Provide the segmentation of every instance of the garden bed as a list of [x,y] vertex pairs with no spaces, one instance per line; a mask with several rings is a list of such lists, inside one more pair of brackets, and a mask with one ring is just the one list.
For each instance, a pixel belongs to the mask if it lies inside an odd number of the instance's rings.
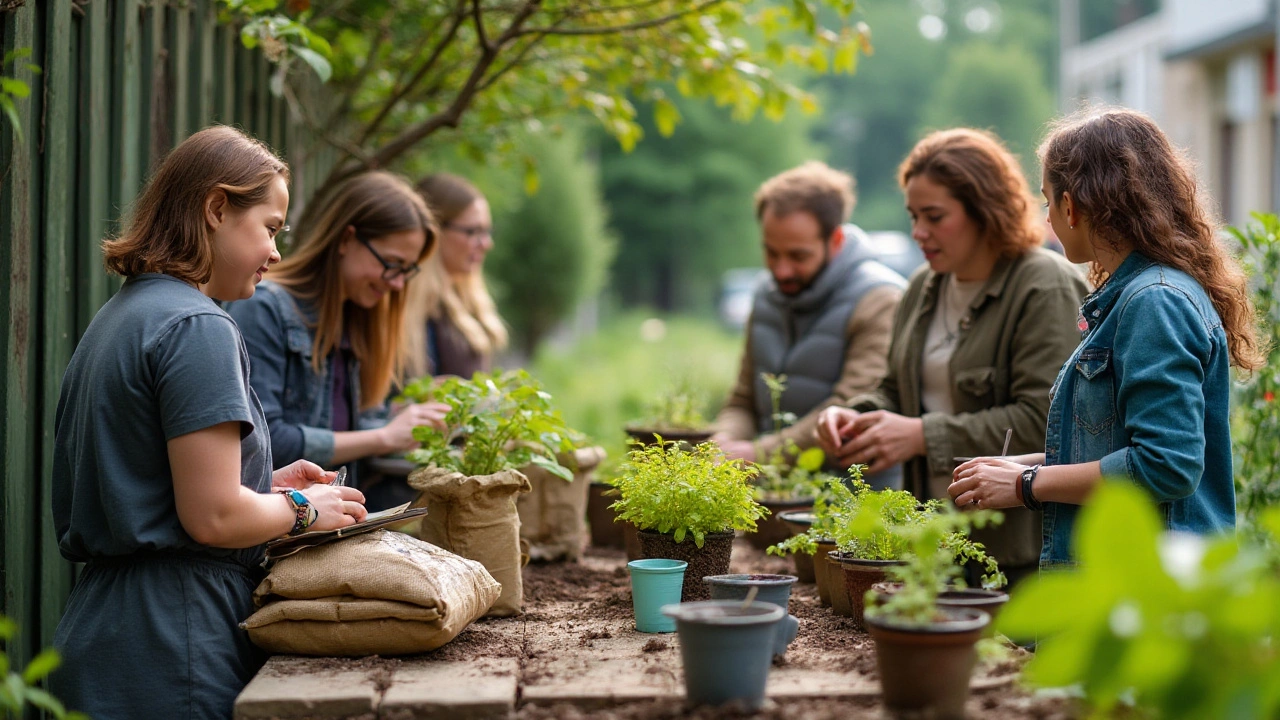
[[[604,718],[626,719],[729,716],[725,709],[685,713],[678,643],[674,634],[648,635],[634,632],[628,579],[622,552],[590,549],[581,563],[532,564],[524,569],[526,613],[520,617],[479,621],[435,653],[407,658],[273,658],[238,701],[236,718],[413,718],[436,717]],[[799,637],[770,673],[768,707],[746,718],[880,718],[874,648],[869,637],[819,605],[815,585],[796,585],[790,610],[800,621]],[[1015,685],[1023,652],[1012,660],[975,670],[968,710],[972,718],[1065,718],[1074,716],[1064,700],[1033,696]],[[733,572],[789,573],[790,562],[763,554],[740,539],[734,546]]]

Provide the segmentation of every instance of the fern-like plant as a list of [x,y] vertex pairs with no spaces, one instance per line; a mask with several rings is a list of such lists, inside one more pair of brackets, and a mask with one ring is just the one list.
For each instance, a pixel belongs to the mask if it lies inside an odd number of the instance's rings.
[[611,481],[620,497],[611,507],[621,520],[629,521],[640,529],[672,534],[677,544],[690,536],[697,547],[703,547],[706,534],[733,530],[754,531],[757,521],[769,512],[754,499],[755,491],[750,481],[757,469],[755,465],[738,460],[729,460],[714,443],[702,443],[687,451],[682,445],[658,439],[659,443],[647,446],[634,444],[617,477]]
[[573,481],[572,471],[558,462],[558,454],[572,453],[581,438],[568,427],[551,403],[551,397],[525,370],[487,373],[478,372],[469,379],[452,377],[436,385],[430,378],[420,379],[407,386],[401,396],[419,403],[431,400],[448,403],[452,408],[445,417],[446,430],[442,432],[434,427],[420,426],[414,429],[414,436],[422,445],[409,453],[407,457],[415,463],[455,470],[467,476],[489,475],[504,470],[536,465],[567,481]]

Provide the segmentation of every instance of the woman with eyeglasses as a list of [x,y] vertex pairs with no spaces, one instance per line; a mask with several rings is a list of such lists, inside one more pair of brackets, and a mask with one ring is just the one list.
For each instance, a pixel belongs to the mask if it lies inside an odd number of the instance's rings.
[[490,369],[494,354],[507,346],[508,332],[486,287],[482,272],[483,260],[493,246],[491,212],[485,197],[464,178],[439,172],[420,181],[417,188],[433,213],[441,229],[439,248],[424,264],[424,281],[411,287],[405,334],[409,349],[408,371],[412,377],[425,374],[469,377],[476,371]]
[[316,199],[324,205],[291,254],[282,260],[252,298],[232,304],[228,310],[243,332],[251,362],[250,384],[260,399],[269,428],[274,462],[277,468],[304,457],[330,468],[359,459],[404,451],[417,446],[411,430],[420,424],[441,426],[447,404],[408,404],[387,420],[386,402],[391,388],[404,366],[406,348],[402,331],[408,284],[431,254],[437,234],[430,211],[410,185],[394,174],[377,171],[360,174],[337,187],[330,196]]

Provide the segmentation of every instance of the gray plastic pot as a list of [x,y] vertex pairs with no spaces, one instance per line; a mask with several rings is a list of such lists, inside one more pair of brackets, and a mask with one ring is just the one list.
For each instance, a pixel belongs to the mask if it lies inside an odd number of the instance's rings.
[[786,613],[784,609],[771,603],[755,601],[745,605],[741,602],[712,600],[664,606],[662,612],[676,620],[684,673],[687,699],[690,703],[716,706],[735,701],[752,710],[758,709],[763,705],[768,674],[771,665],[777,626]]
[[[792,585],[798,580],[795,576],[768,574],[729,574],[723,575],[706,576],[702,580],[710,587],[711,600],[742,600],[747,597],[752,587],[757,588],[756,601],[771,603],[788,611]],[[798,634],[799,620],[788,613],[778,624],[774,647],[774,656],[782,656]]]

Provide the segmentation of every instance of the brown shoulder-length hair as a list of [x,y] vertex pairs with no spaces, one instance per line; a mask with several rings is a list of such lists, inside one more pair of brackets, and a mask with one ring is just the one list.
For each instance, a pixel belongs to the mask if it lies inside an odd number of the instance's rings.
[[351,226],[362,239],[374,240],[392,233],[422,229],[426,239],[419,262],[423,262],[433,251],[438,230],[429,210],[411,186],[397,175],[382,171],[373,171],[354,176],[317,201],[324,205],[303,231],[298,248],[271,270],[271,278],[297,298],[317,308],[312,363],[314,371],[320,372],[324,361],[343,338],[344,331],[361,366],[362,410],[383,403],[394,379],[400,379],[405,362],[402,324],[408,287],[422,279],[411,280],[402,291],[392,290],[369,310],[342,302],[340,291],[340,246]]
[[[1057,121],[1038,151],[1054,206],[1069,192],[1082,217],[1087,220],[1093,236],[1119,250],[1125,244],[1153,261],[1186,272],[1204,288],[1224,324],[1233,365],[1247,371],[1263,366],[1266,352],[1257,334],[1256,318],[1242,268],[1217,238],[1218,223],[1200,197],[1192,165],[1148,116],[1128,109],[1085,109]],[[1095,262],[1090,277],[1098,286],[1109,278],[1105,270]]]
[[232,207],[243,209],[268,201],[271,183],[279,176],[289,181],[288,166],[263,143],[231,127],[213,126],[195,133],[174,148],[162,162],[135,201],[118,237],[105,239],[102,244],[105,265],[108,271],[127,277],[148,273],[163,273],[197,285],[208,282],[212,273],[214,257],[211,234],[204,217],[206,200],[213,191],[223,191]]
[[1043,243],[1043,233],[1036,200],[1016,159],[996,135],[986,131],[969,128],[955,128],[931,133],[919,141],[899,166],[898,181],[904,191],[910,179],[921,175],[945,187],[962,205],[967,215],[977,226],[980,236],[1000,257],[1011,258],[1019,256]]

